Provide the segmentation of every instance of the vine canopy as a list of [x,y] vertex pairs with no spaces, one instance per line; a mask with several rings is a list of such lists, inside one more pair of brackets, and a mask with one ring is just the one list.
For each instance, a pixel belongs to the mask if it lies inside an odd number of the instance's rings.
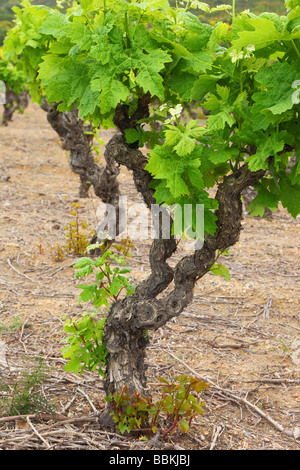
[[[263,176],[256,185],[257,196],[250,206],[252,215],[262,215],[266,206],[275,211],[280,201],[294,218],[300,213],[300,141],[299,122],[300,100],[300,0],[286,1],[286,15],[282,16],[272,13],[255,14],[246,11],[236,16],[228,5],[220,6],[232,15],[232,24],[221,22],[214,24],[201,22],[194,9],[208,9],[208,5],[195,1],[181,1],[178,7],[171,7],[167,0],[126,1],[122,0],[83,0],[74,4],[66,13],[43,6],[32,6],[25,0],[22,8],[15,8],[16,19],[14,28],[8,33],[4,46],[5,57],[17,63],[29,79],[29,88],[34,100],[39,101],[43,93],[49,102],[59,103],[59,111],[69,111],[76,105],[82,119],[93,122],[95,126],[112,127],[117,107],[123,105],[133,115],[141,98],[147,94],[151,97],[151,112],[125,133],[129,144],[138,141],[140,146],[147,142],[151,147],[146,168],[151,175],[156,201],[161,204],[205,204],[205,232],[213,234],[216,229],[216,216],[217,202],[209,196],[209,189],[221,182],[227,174],[238,172],[245,163],[251,172],[263,171]],[[187,119],[180,107],[195,102],[207,112],[207,120]],[[157,121],[162,122],[162,131],[158,133],[146,131],[145,124],[153,125]],[[297,156],[291,171],[287,171],[295,151]]]

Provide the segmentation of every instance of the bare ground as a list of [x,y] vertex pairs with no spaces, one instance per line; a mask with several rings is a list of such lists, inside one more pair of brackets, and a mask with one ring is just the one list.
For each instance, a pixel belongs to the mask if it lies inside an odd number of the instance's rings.
[[[300,218],[293,219],[281,208],[271,220],[245,218],[240,241],[222,261],[230,271],[231,281],[207,273],[196,288],[194,302],[179,318],[152,334],[147,358],[149,383],[154,394],[159,391],[157,376],[169,377],[171,372],[192,374],[208,381],[212,386],[202,395],[206,403],[205,412],[194,424],[187,435],[173,434],[165,445],[175,449],[255,450],[269,449],[300,450],[300,339],[299,296],[300,286],[299,239]],[[78,200],[79,181],[68,167],[68,157],[47,122],[45,114],[36,106],[31,105],[22,116],[16,115],[8,128],[0,127],[0,347],[0,385],[8,385],[12,394],[13,386],[23,375],[36,367],[36,357],[42,358],[49,367],[41,393],[55,405],[55,416],[34,415],[21,418],[0,416],[0,449],[143,449],[146,445],[132,436],[121,436],[117,431],[109,433],[97,424],[97,415],[103,411],[104,395],[101,378],[87,371],[81,376],[70,375],[63,370],[65,363],[61,355],[64,316],[71,317],[81,314],[86,307],[78,304],[78,292],[73,265],[76,258],[69,256],[60,262],[54,261],[51,245],[66,243],[65,228],[72,218],[70,214],[72,202],[79,202],[82,219],[93,229],[96,224],[96,210],[100,203],[92,193],[89,199]],[[149,242],[136,241],[130,265],[133,269],[132,278],[135,283],[147,275]],[[122,194],[139,202],[130,173],[122,169],[120,177]],[[7,392],[0,391],[2,403]],[[106,141],[110,132],[102,134]]]

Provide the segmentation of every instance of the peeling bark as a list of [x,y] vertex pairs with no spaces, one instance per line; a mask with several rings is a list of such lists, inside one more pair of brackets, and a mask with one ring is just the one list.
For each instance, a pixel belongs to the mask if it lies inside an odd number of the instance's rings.
[[[171,234],[172,223],[172,219],[166,209],[162,208],[162,212],[166,216],[170,218],[170,231],[168,239],[157,238],[153,242],[150,251],[150,258],[151,274],[149,278],[138,286],[135,294],[143,298],[150,298],[156,296],[164,290],[173,280],[173,269],[165,262],[176,250],[176,243],[174,238]],[[152,177],[145,169],[148,160],[144,154],[138,149],[131,148],[126,143],[122,135],[116,135],[111,139],[106,148],[107,153],[120,165],[126,166],[128,170],[131,170],[133,174],[133,179],[137,190],[142,196],[147,207],[150,211],[152,205],[157,204],[153,196],[154,192],[150,187]]]

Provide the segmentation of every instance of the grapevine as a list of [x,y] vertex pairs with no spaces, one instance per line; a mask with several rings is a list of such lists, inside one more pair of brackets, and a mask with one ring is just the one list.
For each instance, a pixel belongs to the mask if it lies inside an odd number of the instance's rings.
[[21,114],[24,109],[28,104],[28,99],[26,87],[26,81],[25,77],[21,72],[17,70],[13,63],[12,63],[7,60],[2,59],[2,52],[0,48],[0,82],[4,84],[4,89],[0,91],[3,91],[4,99],[2,104],[4,104],[4,111],[2,119],[2,125],[7,125],[9,121],[11,121],[14,113],[17,109]]
[[[149,255],[151,274],[139,284],[129,297],[116,299],[110,307],[104,327],[103,339],[107,349],[104,386],[107,396],[126,389],[130,395],[143,392],[146,386],[145,360],[148,337],[145,332],[157,329],[182,312],[192,301],[194,285],[209,271],[228,276],[227,270],[215,261],[239,240],[243,215],[241,194],[252,185],[258,194],[248,207],[252,215],[262,215],[266,207],[275,212],[280,203],[294,219],[300,213],[300,140],[299,123],[300,101],[300,0],[286,0],[286,15],[244,12],[237,14],[234,1],[232,10],[223,5],[231,23],[219,22],[213,25],[201,21],[193,12],[195,8],[208,9],[202,2],[181,1],[172,8],[167,0],[84,0],[74,3],[65,13],[43,7],[31,7],[27,0],[22,10],[15,10],[20,23],[9,33],[4,45],[5,56],[12,60],[16,54],[22,54],[22,63],[31,78],[30,91],[37,101],[41,99],[40,90],[59,114],[76,112],[83,125],[119,129],[106,146],[105,157],[116,169],[121,164],[132,172],[135,184],[149,210],[158,203],[171,222],[168,237],[154,238]],[[167,208],[204,205],[204,233],[197,232],[195,216],[188,224],[184,221],[179,230],[172,230],[173,214]],[[190,255],[183,256],[173,268],[167,262],[177,250],[176,236],[184,234],[201,242]],[[196,102],[205,112],[205,122],[187,118],[181,108]],[[113,193],[113,205],[117,207],[118,190]],[[27,30],[26,45],[19,25]],[[156,132],[156,123],[160,123],[160,130]]]

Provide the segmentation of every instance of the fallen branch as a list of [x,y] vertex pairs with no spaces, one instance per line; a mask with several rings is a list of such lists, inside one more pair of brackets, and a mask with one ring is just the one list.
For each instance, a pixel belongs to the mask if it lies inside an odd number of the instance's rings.
[[50,444],[47,441],[43,436],[39,433],[31,422],[29,416],[27,416],[26,420],[29,425],[33,431],[36,436],[40,439],[42,440],[42,441],[46,446],[49,450],[51,448]]
[[218,349],[222,348],[225,349],[238,349],[247,348],[251,345],[256,344],[258,341],[247,343],[244,342],[239,344],[233,343],[223,344],[219,344],[214,341],[210,341],[206,340],[205,342],[211,346],[212,347]]
[[68,420],[68,418],[62,415],[58,414],[47,414],[42,413],[38,414],[33,414],[23,415],[9,416],[0,418],[0,423],[1,423],[18,420],[23,419],[27,420],[29,417],[29,419],[48,420],[53,420],[64,421]]
[[224,426],[221,425],[219,426],[214,427],[212,442],[211,443],[209,451],[214,449],[218,439],[222,433],[224,429]]
[[35,280],[23,273],[22,273],[15,268],[12,264],[10,258],[8,258],[7,261],[9,266],[17,273],[21,276],[24,277],[32,282],[40,284],[39,283],[39,281]]
[[294,379],[276,378],[268,378],[264,379],[257,379],[242,381],[245,383],[254,383],[252,382],[261,383],[280,384],[282,383],[285,384],[300,384],[300,380]]

